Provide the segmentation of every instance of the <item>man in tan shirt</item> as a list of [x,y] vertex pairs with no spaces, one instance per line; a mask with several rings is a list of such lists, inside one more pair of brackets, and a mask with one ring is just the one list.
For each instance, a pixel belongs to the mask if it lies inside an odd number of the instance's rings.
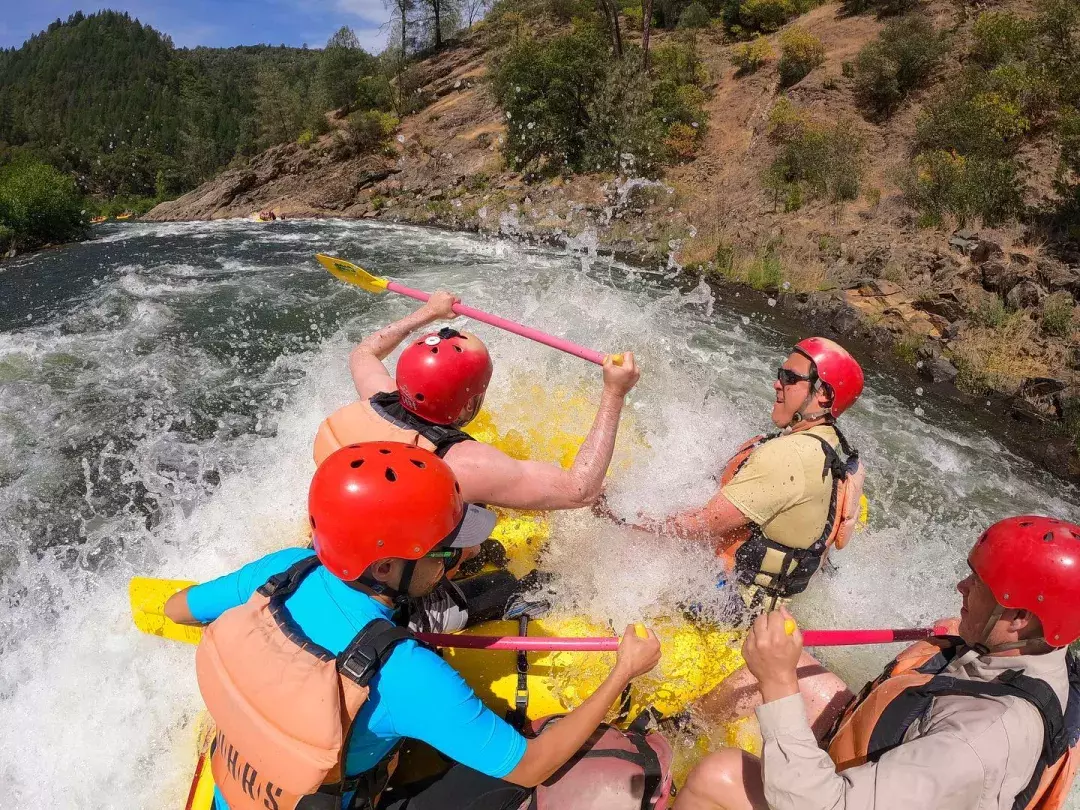
[[[1080,722],[1080,670],[1066,649],[1080,634],[1080,526],[1038,516],[1020,516],[995,523],[978,540],[967,558],[972,572],[957,586],[964,599],[956,637],[919,643],[904,652],[846,708],[828,732],[814,734],[815,711],[805,704],[797,669],[802,653],[801,633],[787,634],[785,609],[758,617],[743,647],[748,669],[756,680],[762,701],[756,710],[763,740],[762,759],[732,748],[707,756],[691,773],[679,797],[678,810],[763,810],[908,810],[925,808],[939,810],[1052,810],[1064,804],[1075,769]],[[846,689],[837,679],[837,694]]]
[[720,480],[720,489],[705,506],[670,517],[657,528],[675,535],[697,539],[714,547],[729,563],[736,580],[770,599],[769,605],[803,591],[831,546],[842,547],[849,537],[857,514],[863,474],[857,453],[848,445],[835,420],[858,399],[863,387],[863,373],[857,361],[842,347],[826,338],[815,337],[800,341],[778,369],[771,418],[779,433],[756,437],[743,445],[727,465]]

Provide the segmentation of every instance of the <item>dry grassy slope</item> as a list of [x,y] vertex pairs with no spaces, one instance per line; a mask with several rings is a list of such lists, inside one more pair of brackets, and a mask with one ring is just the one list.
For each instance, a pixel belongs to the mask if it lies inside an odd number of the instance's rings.
[[[672,191],[620,196],[619,177],[590,175],[533,182],[506,170],[499,150],[504,118],[485,86],[491,32],[480,29],[417,67],[434,103],[403,121],[387,154],[344,158],[333,131],[308,150],[294,144],[278,146],[149,215],[152,220],[233,217],[272,207],[279,215],[372,217],[545,238],[595,231],[600,244],[646,261],[667,261],[670,253],[684,265],[708,263],[721,243],[736,244],[743,269],[766,241],[779,242],[785,278],[794,294],[781,297],[786,306],[822,328],[862,338],[882,352],[920,361],[925,374],[950,383],[956,372],[945,356],[963,367],[960,383],[989,380],[1002,395],[1001,408],[1029,421],[1027,445],[1033,435],[1043,440],[1037,455],[1059,472],[1080,477],[1080,464],[1070,441],[1057,437],[1063,399],[1079,389],[1070,343],[1041,336],[1034,320],[1018,319],[1007,329],[984,329],[969,323],[971,311],[990,294],[981,286],[987,271],[968,257],[977,240],[950,246],[951,230],[918,230],[896,184],[898,171],[906,165],[921,104],[938,93],[961,66],[954,57],[888,121],[878,124],[862,119],[842,68],[883,26],[873,15],[845,16],[837,3],[829,3],[796,20],[824,43],[828,60],[786,94],[819,121],[853,120],[866,139],[865,196],[840,208],[812,202],[793,214],[776,211],[761,185],[761,175],[778,148],[767,137],[768,115],[780,94],[775,59],[753,75],[737,78],[728,56],[732,46],[707,33],[699,38],[699,50],[710,72],[709,129],[696,159],[669,169],[663,179]],[[1003,248],[989,258],[1028,277],[1045,269],[1075,293],[1080,293],[1080,267],[1069,269],[1022,241],[1020,230],[982,231],[979,236]],[[978,12],[945,0],[929,0],[924,9],[941,29],[964,30]],[[1037,194],[1046,193],[1056,157],[1045,143],[1029,149]],[[1057,377],[1063,384],[1022,388],[1024,378]],[[1026,10],[1029,0],[997,4]],[[653,40],[658,45],[671,35],[661,32]]]

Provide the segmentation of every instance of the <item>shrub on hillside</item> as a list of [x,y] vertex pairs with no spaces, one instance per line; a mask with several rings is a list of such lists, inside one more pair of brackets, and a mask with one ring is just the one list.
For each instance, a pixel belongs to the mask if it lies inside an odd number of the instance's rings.
[[640,58],[635,54],[629,54],[611,68],[593,100],[588,105],[588,132],[583,159],[584,168],[590,171],[598,171],[619,169],[635,174],[650,174],[667,160],[667,156],[664,144],[665,128],[652,110],[652,95],[647,75],[641,69]]
[[1067,337],[1072,334],[1076,326],[1076,305],[1071,293],[1064,291],[1060,291],[1049,295],[1041,304],[1041,323],[1043,328],[1047,333],[1060,337]]
[[680,41],[666,43],[653,49],[651,56],[651,71],[658,81],[669,81],[677,85],[704,85],[708,80],[708,73],[697,49],[696,39],[691,36],[686,38],[680,37]]
[[653,114],[664,130],[664,141],[671,155],[683,159],[692,157],[706,130],[707,114],[704,108],[707,94],[699,87],[708,81],[708,74],[698,54],[695,41],[691,39],[680,43],[670,43],[655,49],[653,66],[652,105]]
[[728,0],[723,12],[724,22],[735,35],[740,36],[755,32],[774,32],[796,17],[820,5],[823,0]]
[[1009,58],[1020,58],[1029,50],[1035,32],[1033,24],[1008,11],[987,11],[980,14],[972,29],[972,44],[970,54],[973,59],[982,65],[988,67],[999,64]]
[[919,6],[920,0],[843,0],[843,11],[848,14],[860,14],[872,11],[876,12],[879,16],[892,16],[904,14],[913,11]]
[[774,58],[775,54],[769,41],[764,35],[758,35],[752,40],[736,47],[732,54],[732,63],[736,66],[738,75],[747,75],[755,72],[770,59]]
[[864,106],[876,115],[888,115],[911,92],[926,81],[943,55],[946,47],[943,36],[937,33],[928,19],[920,15],[911,15],[889,22],[876,40],[866,45],[858,54],[854,66],[856,96]]
[[386,113],[375,110],[366,110],[352,113],[346,118],[345,135],[345,142],[353,154],[360,154],[377,149],[385,143],[398,125],[399,121],[397,117],[390,113]]
[[23,160],[0,170],[0,225],[6,228],[6,240],[21,248],[34,248],[46,243],[69,241],[82,235],[86,225],[82,198],[73,179],[46,164],[31,160]]
[[962,225],[977,217],[988,225],[993,226],[1014,217],[1022,210],[1023,196],[1015,162],[1009,159],[985,155],[964,156],[954,152],[942,150],[930,150],[919,154],[914,160],[912,170],[905,182],[905,193],[909,203],[921,213],[920,225],[939,225],[947,213]]
[[825,62],[825,49],[822,41],[803,28],[796,25],[782,33],[780,38],[781,58],[778,66],[781,85],[788,88],[800,81],[814,69]]
[[986,155],[1003,157],[1014,153],[1018,141],[1030,128],[1030,122],[1019,105],[996,93],[980,93],[967,97],[956,91],[929,108],[917,125],[916,143],[922,151],[935,149],[955,152],[961,155]]
[[420,64],[408,67],[396,78],[395,111],[400,118],[412,114],[425,108],[434,100],[434,96],[424,88],[427,83],[427,75]]
[[763,184],[773,195],[774,205],[783,201],[786,210],[796,210],[808,199],[824,199],[836,203],[857,198],[864,165],[864,141],[852,122],[842,119],[830,128],[812,121],[782,98],[770,116],[770,138],[781,147],[780,153],[764,174]]
[[711,19],[708,9],[699,2],[693,2],[683,10],[679,17],[678,23],[677,27],[681,29],[696,29],[708,27],[710,23]]
[[361,110],[369,110],[390,111],[394,109],[396,100],[394,89],[387,78],[381,75],[362,77],[358,84],[356,97],[355,108]]
[[533,162],[544,161],[553,168],[565,166],[576,170],[582,167],[587,145],[588,125],[588,106],[605,82],[609,62],[607,37],[593,29],[581,29],[541,42],[531,39],[521,39],[514,44],[497,63],[493,75],[494,93],[507,118],[505,153],[511,166],[518,169]]

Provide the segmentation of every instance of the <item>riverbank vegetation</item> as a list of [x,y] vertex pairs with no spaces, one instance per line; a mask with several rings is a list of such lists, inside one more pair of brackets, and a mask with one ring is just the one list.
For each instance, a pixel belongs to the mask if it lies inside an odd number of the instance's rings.
[[83,206],[83,199],[71,177],[44,163],[24,158],[0,167],[0,258],[11,251],[33,250],[46,244],[77,239],[85,233],[87,221]]
[[[678,18],[678,36],[650,50],[648,36],[651,25],[644,25],[641,45],[624,42],[619,10],[606,0],[596,6],[582,2],[553,2],[550,7],[522,0],[500,0],[486,22],[505,45],[493,58],[492,89],[507,119],[503,152],[510,167],[540,173],[616,171],[654,177],[663,166],[694,157],[709,125],[704,106],[709,75],[699,55],[695,30],[709,15],[701,4],[690,4]],[[547,38],[536,37],[536,19],[552,14],[569,22],[564,29]]]

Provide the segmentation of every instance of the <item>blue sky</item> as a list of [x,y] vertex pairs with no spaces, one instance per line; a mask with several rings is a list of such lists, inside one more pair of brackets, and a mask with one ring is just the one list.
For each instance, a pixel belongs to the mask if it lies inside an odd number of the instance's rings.
[[32,34],[42,30],[57,18],[65,19],[78,9],[88,14],[101,8],[125,11],[171,37],[177,46],[226,46],[263,43],[299,46],[306,42],[311,47],[321,47],[330,35],[342,25],[352,26],[364,47],[377,52],[385,45],[386,35],[383,26],[389,16],[381,0],[119,0],[93,5],[65,0],[0,0],[0,47],[18,47]]

